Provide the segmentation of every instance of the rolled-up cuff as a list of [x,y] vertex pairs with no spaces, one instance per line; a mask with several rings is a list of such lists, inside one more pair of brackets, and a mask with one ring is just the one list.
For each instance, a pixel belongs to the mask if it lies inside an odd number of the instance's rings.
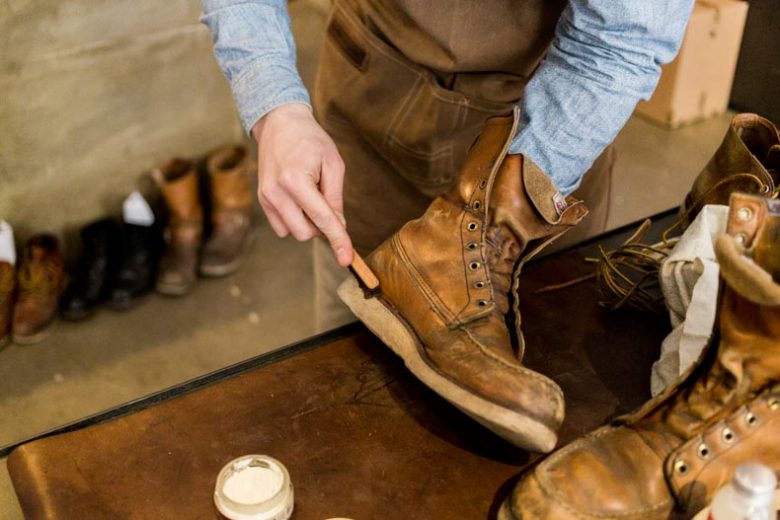
[[278,106],[290,103],[300,103],[312,108],[309,94],[295,69],[285,65],[273,65],[256,63],[249,66],[231,85],[234,97],[244,129],[249,134],[256,123],[266,114]]

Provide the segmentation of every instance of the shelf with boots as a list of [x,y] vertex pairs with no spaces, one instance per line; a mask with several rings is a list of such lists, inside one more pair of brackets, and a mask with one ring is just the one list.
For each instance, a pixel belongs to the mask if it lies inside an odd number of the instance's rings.
[[[37,345],[10,345],[13,308],[20,295],[14,267],[7,269],[0,261],[0,330],[8,329],[0,355],[0,391],[6,406],[6,418],[21,416],[23,421],[0,420],[0,445],[112,407],[314,334],[310,245],[276,238],[263,222],[251,188],[253,161],[245,148],[233,145],[220,148],[201,161],[170,160],[168,165],[183,165],[180,177],[191,183],[188,203],[200,214],[201,231],[192,247],[192,272],[186,298],[170,298],[154,295],[159,273],[167,269],[160,259],[182,248],[170,240],[179,232],[170,230],[182,221],[175,214],[179,206],[167,204],[168,184],[164,178],[160,186],[165,210],[160,212],[154,196],[132,193],[124,203],[121,218],[103,218],[85,225],[79,232],[80,246],[68,284],[62,272],[57,286],[51,288],[44,334],[33,335]],[[274,255],[269,256],[262,244],[274,243]],[[260,243],[254,248],[247,247],[255,234]],[[58,298],[65,288],[58,306],[61,320],[55,320]]]

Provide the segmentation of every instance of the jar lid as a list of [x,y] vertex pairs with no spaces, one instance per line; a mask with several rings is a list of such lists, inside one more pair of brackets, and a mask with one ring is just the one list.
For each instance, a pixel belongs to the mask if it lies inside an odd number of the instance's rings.
[[293,512],[293,489],[287,469],[277,460],[264,455],[246,455],[235,459],[224,466],[217,477],[214,495],[214,503],[220,513],[230,520],[288,520]]

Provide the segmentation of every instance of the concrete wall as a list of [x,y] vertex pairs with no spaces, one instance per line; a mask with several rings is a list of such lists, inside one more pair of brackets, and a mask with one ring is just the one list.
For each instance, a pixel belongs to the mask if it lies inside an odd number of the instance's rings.
[[213,58],[209,31],[198,23],[200,8],[196,0],[0,0],[0,216],[15,226],[19,240],[44,229],[59,232],[99,216],[118,212],[122,197],[137,186],[151,166],[173,155],[198,156],[218,146],[244,137],[226,83]]

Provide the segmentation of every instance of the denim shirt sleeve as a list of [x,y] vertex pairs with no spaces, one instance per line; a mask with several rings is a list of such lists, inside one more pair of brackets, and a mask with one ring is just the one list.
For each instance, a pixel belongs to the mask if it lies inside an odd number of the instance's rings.
[[569,194],[577,188],[583,175],[625,124],[640,99],[648,99],[657,85],[661,64],[671,61],[677,54],[693,5],[693,0],[570,0],[557,26],[555,38],[546,58],[527,85],[521,104],[521,118],[519,130],[509,149],[510,153],[524,153],[547,173],[562,193]]
[[301,103],[311,107],[309,95],[296,68],[295,44],[292,36],[290,19],[287,9],[287,0],[200,0],[203,13],[200,20],[211,30],[215,56],[231,88],[245,130],[249,133],[257,121],[274,108],[287,103]]

